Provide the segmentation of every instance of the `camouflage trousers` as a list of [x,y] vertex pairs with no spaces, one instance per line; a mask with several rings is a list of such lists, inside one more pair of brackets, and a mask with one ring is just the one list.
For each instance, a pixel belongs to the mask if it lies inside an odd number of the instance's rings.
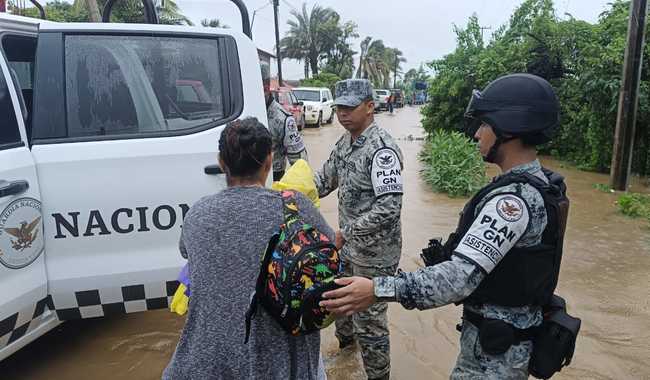
[[454,369],[451,374],[450,379],[457,380],[495,379],[504,380],[513,380],[528,379],[528,365],[532,348],[532,342],[528,341],[513,346],[503,354],[499,355],[490,355],[483,352],[478,336],[478,329],[470,323],[464,322],[461,336],[460,347],[460,352]]
[[[360,345],[365,371],[369,379],[379,378],[390,372],[390,346],[387,313],[388,303],[376,303],[367,310],[356,314],[350,317],[343,317],[336,320],[336,335],[339,340],[345,340],[355,337]],[[381,276],[393,276],[397,269],[397,264],[386,267],[366,267],[357,265],[350,262],[344,262],[344,277],[357,276],[369,278]]]

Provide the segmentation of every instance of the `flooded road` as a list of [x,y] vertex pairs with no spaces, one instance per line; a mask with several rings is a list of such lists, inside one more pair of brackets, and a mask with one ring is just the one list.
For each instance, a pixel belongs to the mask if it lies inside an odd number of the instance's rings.
[[[545,165],[566,176],[572,203],[565,245],[564,259],[558,292],[567,299],[570,313],[583,319],[573,364],[554,379],[650,379],[650,280],[650,231],[643,221],[630,219],[619,214],[615,205],[616,195],[594,190],[595,183],[607,183],[607,175],[581,172],[553,160],[544,160]],[[64,324],[0,364],[0,379],[34,380],[57,379],[158,379],[174,349],[185,319],[162,310],[107,319],[87,320]],[[400,266],[405,270],[416,270],[420,264],[419,253],[431,237],[445,236],[455,228],[457,216],[465,201],[433,193],[419,177],[420,164],[417,160],[423,134],[417,109],[407,107],[392,115],[378,114],[378,122],[398,139],[405,158],[405,190],[403,216],[404,249]],[[395,303],[390,309],[393,379],[447,379],[458,352],[458,334],[454,328],[460,317],[460,308],[452,306],[426,311],[407,311]],[[330,380],[365,379],[358,353],[353,348],[339,352],[333,328],[323,331],[322,348]],[[316,168],[324,161],[343,130],[338,123],[304,131],[311,162]],[[322,200],[322,212],[333,226],[337,226],[336,195]]]

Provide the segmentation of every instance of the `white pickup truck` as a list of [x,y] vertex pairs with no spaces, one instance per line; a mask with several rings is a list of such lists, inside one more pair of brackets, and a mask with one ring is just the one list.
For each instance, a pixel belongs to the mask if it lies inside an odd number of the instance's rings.
[[[257,50],[247,35],[233,30],[148,24],[56,23],[0,13],[0,218],[0,361],[63,321],[165,308],[177,286],[175,280],[183,263],[177,249],[183,217],[195,200],[224,188],[225,179],[216,165],[218,138],[226,123],[240,117],[255,117],[267,124]],[[233,0],[242,10],[242,22],[249,25],[242,1]]]

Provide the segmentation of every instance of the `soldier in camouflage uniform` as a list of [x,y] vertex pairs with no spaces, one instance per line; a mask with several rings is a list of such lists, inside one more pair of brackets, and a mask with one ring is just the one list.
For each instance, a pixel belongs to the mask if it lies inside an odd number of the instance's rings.
[[[341,253],[346,275],[370,278],[378,276],[390,276],[395,273],[401,254],[401,226],[400,219],[403,190],[401,172],[403,168],[401,151],[391,136],[374,121],[374,107],[372,86],[368,80],[347,80],[336,83],[336,103],[338,121],[348,130],[338,141],[322,169],[315,174],[315,181],[321,198],[338,188],[339,206],[339,230],[337,234],[337,246],[342,246]],[[366,374],[371,379],[388,379],[390,370],[390,350],[386,303],[376,303],[367,310],[349,317],[339,318],[336,323],[336,333],[341,348],[351,345],[355,336],[360,345]]]
[[308,160],[307,151],[301,134],[297,126],[295,119],[290,112],[287,111],[274,99],[270,89],[270,75],[267,67],[262,65],[262,74],[265,98],[267,110],[268,126],[271,133],[273,145],[273,180],[277,181],[281,179],[285,172],[287,159],[291,165],[300,159]]
[[[464,309],[460,351],[451,379],[527,379],[534,328],[542,323],[542,306],[533,300],[514,301],[515,306],[492,303],[488,300],[511,299],[529,284],[509,282],[517,275],[502,270],[494,271],[500,264],[510,268],[513,261],[527,260],[526,255],[542,246],[542,238],[548,223],[546,202],[535,184],[548,184],[551,172],[542,170],[536,155],[535,145],[549,141],[552,130],[559,124],[559,105],[551,85],[541,78],[525,74],[516,74],[500,78],[488,86],[483,94],[476,91],[465,115],[479,127],[475,134],[481,153],[486,161],[496,163],[504,172],[472,199],[464,211],[469,217],[462,219],[449,250],[449,256],[440,263],[409,273],[399,271],[397,275],[377,277],[372,281],[358,277],[337,280],[338,284],[348,286],[325,294],[322,304],[335,313],[346,315],[361,310],[377,301],[393,301],[401,303],[407,309],[428,309],[455,303],[463,303]],[[516,338],[503,345],[497,340],[479,340],[479,326],[487,326],[490,320],[506,322],[499,327],[513,332]],[[500,281],[502,294],[484,294],[495,281]],[[531,179],[530,183],[508,181],[522,176]],[[556,273],[541,273],[540,277],[556,275],[560,268],[557,263]],[[546,289],[543,297],[550,297]],[[548,253],[537,250],[538,255]],[[554,223],[563,223],[555,218]]]

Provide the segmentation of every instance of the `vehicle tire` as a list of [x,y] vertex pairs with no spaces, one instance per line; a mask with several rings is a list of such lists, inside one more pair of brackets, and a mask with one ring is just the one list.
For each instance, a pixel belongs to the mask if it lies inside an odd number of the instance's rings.
[[316,128],[320,128],[321,127],[323,122],[322,117],[322,112],[320,112],[319,115],[317,122],[315,125]]
[[332,110],[330,117],[327,121],[327,124],[331,124],[333,123],[334,115],[334,111]]

